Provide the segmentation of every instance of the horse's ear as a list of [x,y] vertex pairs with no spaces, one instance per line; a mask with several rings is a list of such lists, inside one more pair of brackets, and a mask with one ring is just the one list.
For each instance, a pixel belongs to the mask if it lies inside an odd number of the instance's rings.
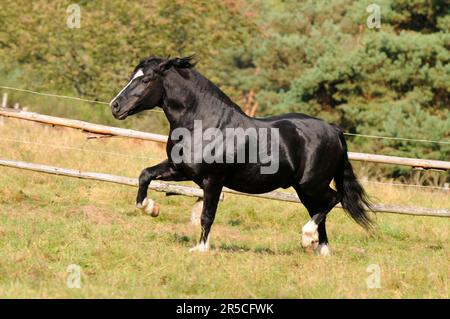
[[177,58],[169,58],[163,61],[155,68],[155,72],[159,74],[163,74],[163,72],[167,70],[171,67],[173,66],[179,68],[190,68],[194,66],[195,66],[195,62],[192,62],[193,56],[187,56],[189,57]]
[[172,66],[171,59],[166,59],[157,65],[155,69],[155,72],[162,75],[164,72]]
[[193,61],[194,55],[180,58],[174,58],[172,59],[172,63],[175,67],[182,68],[191,68],[195,66],[196,62]]

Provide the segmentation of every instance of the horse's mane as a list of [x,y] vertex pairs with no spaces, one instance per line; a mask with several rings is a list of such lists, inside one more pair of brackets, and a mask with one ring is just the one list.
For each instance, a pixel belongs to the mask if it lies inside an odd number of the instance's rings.
[[212,96],[216,98],[222,102],[226,106],[231,107],[242,113],[244,113],[243,112],[239,106],[235,103],[216,85],[200,73],[194,70],[190,70],[194,75],[197,86],[198,87],[204,92],[206,91]]
[[[227,106],[231,107],[243,113],[240,107],[231,100],[220,88],[200,73],[193,69],[197,62],[193,60],[195,56],[190,56],[178,58],[159,58],[152,55],[140,61],[134,71],[135,73],[138,69],[150,66],[157,68],[161,68],[160,72],[171,67],[177,69],[179,74],[186,78],[190,78],[199,89],[203,92],[207,92],[219,100]],[[186,72],[193,76],[186,76]]]
[[138,65],[136,66],[134,71],[149,66],[163,66],[167,67],[174,66],[172,67],[187,69],[192,68],[197,64],[193,60],[195,56],[190,56],[179,58],[159,58],[152,55],[140,61]]

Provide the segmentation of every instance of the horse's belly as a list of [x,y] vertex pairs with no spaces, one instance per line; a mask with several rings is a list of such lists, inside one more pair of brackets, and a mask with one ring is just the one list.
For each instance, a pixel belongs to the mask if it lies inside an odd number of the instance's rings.
[[242,192],[255,194],[259,194],[269,192],[279,188],[286,188],[292,186],[291,178],[282,174],[256,174],[252,172],[237,172],[233,174],[227,175],[225,181],[224,186],[237,191]]
[[226,183],[224,186],[233,190],[240,192],[252,194],[260,194],[273,191],[281,187],[282,186],[276,186],[260,185],[244,184],[246,185],[239,183],[240,184],[234,183]]

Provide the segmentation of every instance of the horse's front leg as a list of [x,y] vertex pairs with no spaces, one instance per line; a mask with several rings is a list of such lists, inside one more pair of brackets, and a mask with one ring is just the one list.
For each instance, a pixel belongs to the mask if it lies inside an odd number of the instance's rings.
[[204,252],[209,250],[209,240],[210,230],[215,218],[215,216],[223,185],[222,181],[215,178],[209,178],[204,180],[202,187],[204,192],[204,200],[201,218],[201,233],[200,240],[197,246],[193,247],[190,251],[195,251]]
[[159,216],[159,208],[157,204],[152,200],[147,197],[149,183],[153,180],[178,181],[183,181],[188,179],[183,173],[175,168],[167,159],[159,164],[151,167],[145,168],[141,173],[139,177],[139,187],[137,195],[136,203],[136,207],[142,210],[146,213],[154,217]]

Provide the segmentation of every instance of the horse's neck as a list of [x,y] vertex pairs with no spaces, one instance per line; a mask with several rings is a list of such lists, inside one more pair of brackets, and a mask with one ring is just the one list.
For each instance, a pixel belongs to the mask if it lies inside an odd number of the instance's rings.
[[217,87],[208,80],[198,73],[192,70],[186,70],[188,73],[186,77],[181,76],[175,69],[167,78],[167,82],[165,82],[165,95],[163,109],[169,121],[171,128],[183,127],[187,127],[191,126],[194,120],[200,120],[210,122],[215,118],[219,121],[225,118],[238,117],[246,117],[245,113],[234,103]]

